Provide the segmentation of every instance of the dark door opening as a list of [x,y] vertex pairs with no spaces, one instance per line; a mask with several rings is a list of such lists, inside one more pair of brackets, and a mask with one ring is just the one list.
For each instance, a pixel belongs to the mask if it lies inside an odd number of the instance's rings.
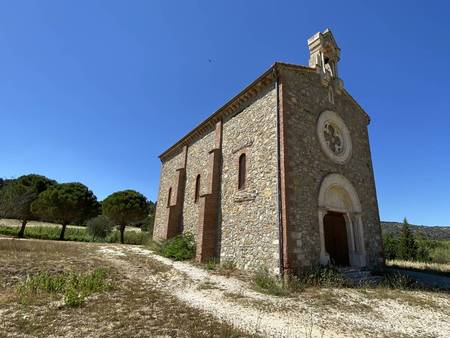
[[332,264],[339,266],[349,266],[349,260],[348,247],[346,225],[345,219],[343,213],[329,212],[324,216],[323,222],[324,226],[325,248],[330,256],[331,265]]

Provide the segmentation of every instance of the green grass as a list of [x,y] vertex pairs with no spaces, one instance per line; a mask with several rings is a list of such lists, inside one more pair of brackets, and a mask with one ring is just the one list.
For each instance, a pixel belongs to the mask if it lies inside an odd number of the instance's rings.
[[[58,240],[60,234],[61,228],[56,226],[34,226],[25,228],[25,238],[29,238],[49,240]],[[92,236],[87,233],[85,228],[79,228],[67,227],[65,233],[65,240],[71,241],[88,242],[92,242]],[[125,234],[125,244],[143,245],[149,239],[149,235],[147,232],[137,231],[127,231]],[[19,226],[10,226],[0,225],[0,235],[16,236],[19,230]],[[96,239],[95,242],[101,242],[116,243],[120,242],[120,233],[118,230],[114,230],[106,239]]]
[[86,297],[94,293],[97,293],[113,289],[114,286],[109,277],[110,271],[103,268],[96,268],[95,270],[85,273],[65,273],[51,274],[47,272],[43,272],[28,278],[17,286],[17,291],[20,297],[20,301],[25,304],[30,302],[36,295],[43,294],[54,294],[63,295],[64,305],[75,307],[82,305]]

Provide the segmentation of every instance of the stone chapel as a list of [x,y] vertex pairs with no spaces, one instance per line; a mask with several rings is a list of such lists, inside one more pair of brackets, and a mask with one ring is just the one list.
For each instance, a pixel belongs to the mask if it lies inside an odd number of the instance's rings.
[[238,94],[186,135],[160,155],[162,166],[153,237],[157,240],[166,239],[188,231],[196,236],[196,258],[200,263],[215,259],[222,261],[232,261],[241,269],[267,268],[275,274],[294,273],[319,264],[331,264],[372,270],[383,267],[383,250],[378,208],[368,133],[369,116],[345,89],[338,70],[340,51],[331,30],[313,35],[308,41],[310,56],[308,66],[304,66],[277,62]]

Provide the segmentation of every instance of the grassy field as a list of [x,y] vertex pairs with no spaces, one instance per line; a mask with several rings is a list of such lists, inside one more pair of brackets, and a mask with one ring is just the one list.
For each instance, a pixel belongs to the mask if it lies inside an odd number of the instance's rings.
[[417,262],[413,261],[393,260],[386,260],[386,266],[391,267],[396,267],[406,269],[410,269],[427,272],[437,273],[450,276],[450,264],[429,262]]
[[[58,240],[61,228],[61,224],[32,221],[26,226],[25,233],[25,238],[30,238],[50,240]],[[69,225],[66,229],[65,236],[65,240],[70,241],[93,242],[93,238],[87,233],[85,227]],[[130,244],[141,245],[145,243],[149,240],[150,236],[147,232],[142,232],[139,228],[131,227],[126,227],[125,239],[125,243]],[[12,236],[16,236],[20,227],[20,221],[11,219],[0,219],[0,235]],[[116,243],[120,241],[120,234],[118,230],[114,230],[107,238],[102,240],[98,239],[94,241]]]
[[450,329],[450,294],[437,290],[410,289],[401,285],[350,287],[328,286],[305,287],[285,295],[275,296],[256,291],[250,281],[216,273],[217,267],[195,265],[189,262],[176,262],[158,255],[142,246],[123,245],[106,243],[91,243],[0,238],[0,337],[40,337],[51,336],[74,337],[254,337],[262,336],[307,337],[446,337]]
[[[229,326],[198,310],[188,307],[169,294],[161,292],[158,287],[129,277],[126,272],[96,254],[102,244],[48,241],[20,240],[0,238],[0,337],[41,337],[45,336],[96,337],[144,337],[153,336],[176,337],[246,337],[247,335]],[[149,276],[165,275],[171,268],[157,262],[143,262],[132,256],[122,258],[124,265],[131,261],[137,269],[144,268]]]

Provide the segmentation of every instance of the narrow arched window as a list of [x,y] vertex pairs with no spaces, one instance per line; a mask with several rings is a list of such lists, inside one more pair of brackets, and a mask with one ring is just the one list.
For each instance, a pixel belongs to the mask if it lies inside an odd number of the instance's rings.
[[328,99],[330,103],[334,104],[334,93],[332,88],[330,85],[328,93]]
[[172,187],[170,187],[168,192],[167,207],[170,207],[171,203]]
[[195,187],[194,202],[197,203],[199,199],[200,195],[200,179],[201,179],[200,175],[197,175],[195,183]]
[[246,184],[246,154],[244,153],[240,155],[239,159],[239,163],[238,182],[238,189],[240,190],[245,188]]

